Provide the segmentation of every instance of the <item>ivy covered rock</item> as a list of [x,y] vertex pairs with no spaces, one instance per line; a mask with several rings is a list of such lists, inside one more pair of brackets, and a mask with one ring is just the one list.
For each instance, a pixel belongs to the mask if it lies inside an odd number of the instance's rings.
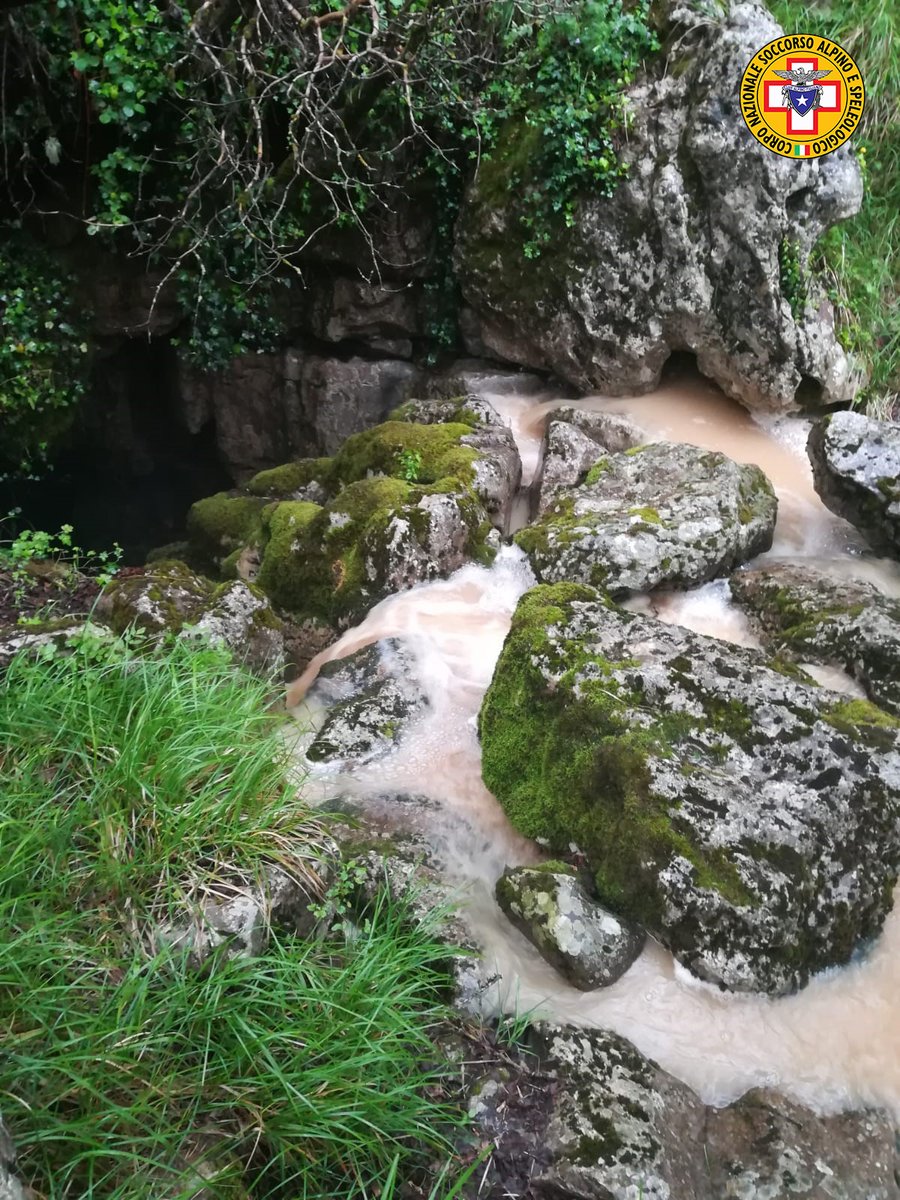
[[[691,587],[728,572],[771,546],[778,504],[768,480],[756,466],[738,465],[723,455],[687,445],[660,442],[616,454],[599,454],[581,484],[571,489],[560,490],[539,519],[515,537],[528,556],[539,579],[548,582],[570,580],[600,586],[613,593],[648,590],[662,585]],[[591,450],[579,439],[579,469]]]
[[778,563],[734,574],[729,582],[734,599],[747,611],[757,628],[774,650],[800,660],[838,665],[860,683],[869,698],[894,716],[900,716],[900,602],[879,592],[873,585],[860,579],[836,578],[813,566]]
[[560,854],[575,846],[584,855],[602,902],[652,933],[695,975],[733,990],[785,993],[803,985],[815,971],[843,963],[883,926],[900,863],[900,722],[872,704],[817,687],[803,672],[749,650],[620,610],[590,587],[561,584],[534,588],[521,599],[480,714],[484,780],[518,830]]
[[[723,101],[723,79],[738,81],[757,49],[781,35],[781,29],[761,2],[737,3],[712,21],[698,4],[666,0],[652,10],[670,54],[627,90],[628,136],[590,160],[597,138],[615,134],[600,123],[547,173],[541,129],[526,119],[508,121],[493,152],[482,159],[459,220],[455,264],[462,291],[471,309],[465,332],[472,351],[554,373],[583,392],[630,394],[653,390],[672,351],[692,351],[703,374],[752,410],[780,412],[850,400],[856,387],[851,366],[836,336],[828,300],[806,265],[810,251],[826,229],[859,210],[863,192],[859,167],[851,147],[800,164],[772,153],[751,139],[737,104]],[[582,183],[567,209],[560,202],[567,185]],[[525,253],[529,227],[536,233]]]
[[639,955],[645,940],[643,934],[593,901],[579,881],[574,870],[560,863],[550,863],[537,867],[508,868],[497,882],[495,893],[499,905],[512,922],[535,946],[544,958],[579,989],[589,990],[610,985],[625,973]]
[[[805,1200],[897,1200],[900,1194],[894,1173],[900,1164],[890,1113],[874,1110],[822,1116],[770,1090],[754,1089],[727,1107],[712,1108],[619,1035],[607,1031],[541,1024],[529,1032],[535,1054],[479,1078],[470,1093],[469,1113],[495,1146],[487,1180],[510,1180],[503,1193],[559,1200]],[[529,1104],[523,1121],[523,1096]]]
[[900,425],[870,419],[860,412],[842,411],[824,418],[812,426],[808,447],[817,492],[830,509],[859,528],[877,551],[900,558]]
[[405,726],[427,708],[427,698],[416,680],[415,663],[404,643],[397,639],[384,639],[345,658],[329,662],[323,666],[309,695],[310,704],[327,706],[328,714],[306,754],[312,762],[350,761],[359,765],[383,756],[395,746]]
[[395,419],[348,438],[334,458],[302,460],[260,473],[249,481],[244,493],[224,493],[193,505],[187,526],[195,554],[215,557],[225,574],[252,559],[257,584],[280,609],[301,621],[311,620],[336,630],[357,620],[384,596],[428,580],[448,575],[468,560],[491,561],[498,541],[487,512],[504,489],[508,466],[507,445],[496,447],[483,430],[463,422],[424,424]]
[[580,484],[591,467],[608,452],[618,452],[634,448],[646,442],[647,436],[627,419],[610,414],[594,414],[571,408],[565,408],[554,412],[549,422],[542,442],[540,475],[536,486],[538,515],[542,515],[556,496],[563,490]]

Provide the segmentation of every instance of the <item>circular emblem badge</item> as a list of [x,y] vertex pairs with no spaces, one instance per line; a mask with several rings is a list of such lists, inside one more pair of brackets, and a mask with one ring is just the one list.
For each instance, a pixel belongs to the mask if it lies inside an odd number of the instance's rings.
[[823,156],[843,145],[856,129],[864,107],[865,95],[863,79],[853,58],[837,43],[817,35],[785,35],[768,43],[757,52],[746,68],[740,84],[740,107],[745,122],[756,139],[769,150],[786,157],[811,158]]

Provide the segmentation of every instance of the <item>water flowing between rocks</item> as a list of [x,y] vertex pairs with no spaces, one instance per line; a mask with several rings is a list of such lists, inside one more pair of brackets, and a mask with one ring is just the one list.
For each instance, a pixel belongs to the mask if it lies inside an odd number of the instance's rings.
[[[726,1104],[752,1086],[772,1086],[823,1112],[870,1103],[900,1110],[900,908],[895,908],[877,942],[848,967],[818,975],[802,992],[786,998],[726,994],[693,978],[652,940],[632,968],[614,986],[588,993],[569,987],[505,918],[493,901],[493,886],[505,866],[537,861],[539,849],[516,833],[481,780],[476,718],[518,598],[535,581],[522,552],[506,546],[490,569],[468,564],[450,578],[387,598],[313,663],[293,692],[294,699],[310,686],[322,664],[387,636],[404,638],[431,706],[386,759],[341,775],[315,767],[307,786],[324,797],[351,794],[386,824],[422,832],[451,880],[491,963],[500,971],[496,1009],[533,1013],[556,1021],[614,1029],[695,1089],[707,1103]],[[837,573],[866,578],[891,595],[900,595],[900,568],[868,556],[855,530],[825,509],[814,493],[805,447],[808,423],[796,417],[757,422],[705,380],[691,379],[638,398],[559,400],[548,396],[486,395],[512,429],[522,457],[525,488],[538,472],[542,430],[549,413],[562,404],[623,414],[647,431],[648,439],[688,442],[762,467],[779,493],[779,516],[773,549],[760,560],[802,559]],[[720,580],[686,592],[660,592],[632,599],[628,606],[707,635],[746,645],[758,645],[742,613],[731,603],[727,582]],[[860,695],[857,685],[838,669],[807,667],[821,683]],[[307,703],[293,710],[303,724],[317,719]],[[516,510],[527,519],[527,495]]]

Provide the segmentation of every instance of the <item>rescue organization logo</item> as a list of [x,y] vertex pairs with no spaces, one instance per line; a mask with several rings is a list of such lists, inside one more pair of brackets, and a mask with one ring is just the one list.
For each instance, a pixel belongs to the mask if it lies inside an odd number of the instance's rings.
[[826,38],[809,35],[785,35],[768,43],[756,53],[744,72],[740,87],[740,106],[745,123],[758,141],[768,149],[785,157],[812,158],[826,155],[845,143],[858,126],[865,103],[864,82],[855,61],[840,45]]

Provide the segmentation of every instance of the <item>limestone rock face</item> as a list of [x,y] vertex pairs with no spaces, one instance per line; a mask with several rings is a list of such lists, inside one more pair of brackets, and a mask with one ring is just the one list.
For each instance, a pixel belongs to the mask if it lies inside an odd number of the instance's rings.
[[748,613],[773,648],[800,660],[839,665],[862,685],[868,698],[892,714],[900,717],[900,601],[884,596],[873,585],[858,579],[836,579],[813,566],[779,563],[735,573],[729,581],[733,597]]
[[842,411],[825,418],[814,425],[810,433],[808,447],[817,492],[829,508],[858,527],[877,551],[900,558],[900,425],[875,421],[858,412]]
[[[613,593],[648,590],[661,585],[693,586],[723,574],[770,547],[778,506],[770,484],[758,468],[736,464],[723,455],[680,444],[655,443],[618,454],[598,455],[583,483],[569,490],[559,490],[538,521],[518,534],[516,541],[528,554],[536,574],[543,581],[571,580],[602,586]],[[580,468],[591,452],[580,436],[573,451]],[[577,434],[567,433],[568,445]]]
[[629,92],[630,128],[619,155],[629,171],[612,196],[586,195],[580,200],[571,229],[560,223],[537,259],[523,255],[521,192],[529,173],[526,127],[507,128],[495,153],[480,165],[458,222],[456,269],[470,311],[466,325],[470,350],[536,369],[549,369],[580,390],[620,394],[652,390],[672,351],[694,351],[701,371],[753,411],[781,412],[851,399],[858,381],[834,334],[831,304],[812,281],[805,301],[780,268],[786,245],[803,265],[812,246],[828,227],[858,211],[862,197],[861,174],[851,149],[799,164],[771,153],[754,140],[738,109],[737,82],[755,51],[782,32],[761,2],[735,2],[713,20],[695,0],[667,0],[657,7],[672,58]]
[[[490,1136],[496,1148],[492,1161],[514,1181],[527,1181],[528,1191],[512,1191],[542,1200],[799,1200],[895,1200],[900,1192],[895,1176],[899,1160],[890,1115],[874,1110],[823,1117],[771,1091],[753,1090],[726,1108],[707,1107],[686,1087],[644,1056],[630,1042],[610,1032],[540,1024],[531,1034],[538,1057],[479,1079],[470,1097],[470,1115]],[[531,1097],[524,1115],[517,1097]]]
[[612,414],[594,414],[573,408],[565,407],[554,412],[548,423],[541,447],[541,469],[536,486],[537,514],[542,515],[559,492],[582,482],[589,469],[608,451],[619,452],[644,444],[648,439],[638,427],[625,418]]
[[304,364],[301,378],[304,407],[307,419],[316,431],[318,447],[326,454],[334,454],[348,436],[370,428],[385,420],[390,412],[408,396],[419,373],[409,362],[394,359],[372,360],[354,357],[346,361],[310,357]]
[[497,901],[506,914],[547,960],[578,988],[588,990],[613,984],[633,963],[644,945],[644,935],[591,899],[573,872],[547,866],[513,868],[504,872],[496,886]]
[[182,417],[189,432],[196,433],[210,420],[214,421],[217,450],[237,481],[301,455],[334,452],[348,435],[377,425],[408,395],[419,372],[409,363],[400,359],[326,358],[308,354],[293,346],[277,353],[240,355],[223,370],[215,373],[201,372],[182,361],[178,367]]
[[415,679],[415,665],[404,643],[397,639],[386,639],[356,652],[347,658],[330,662],[323,667],[310,693],[310,701],[329,705],[328,715],[307,752],[307,757],[313,762],[350,761],[359,765],[383,756],[393,748],[406,725],[427,707],[427,699]]
[[535,588],[521,599],[480,715],[484,779],[520,832],[543,841],[552,855],[578,847],[593,875],[601,901],[654,934],[694,974],[733,990],[784,993],[803,985],[818,969],[846,962],[856,947],[880,931],[900,864],[897,816],[900,793],[900,722],[872,704],[815,686],[807,676],[761,654],[623,611],[588,587],[562,584]]

